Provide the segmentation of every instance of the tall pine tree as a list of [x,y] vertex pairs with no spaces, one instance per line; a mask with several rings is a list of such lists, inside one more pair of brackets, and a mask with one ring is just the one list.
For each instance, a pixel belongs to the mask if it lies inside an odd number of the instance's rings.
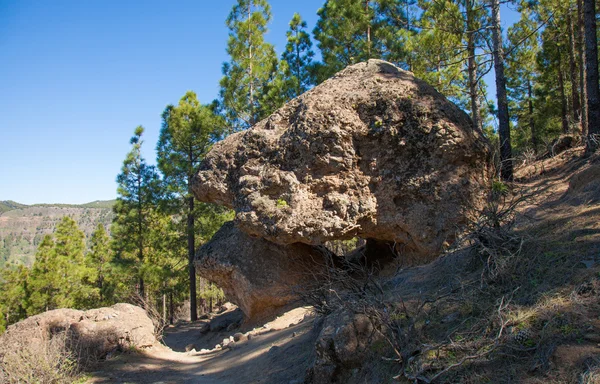
[[278,70],[278,60],[273,46],[265,41],[264,36],[267,31],[267,25],[271,19],[270,6],[266,0],[238,0],[225,22],[230,30],[227,51],[230,56],[230,61],[223,64],[223,77],[220,82],[221,89],[220,94],[223,110],[227,120],[233,130],[245,129],[255,124],[270,113],[274,107],[273,105],[264,105],[265,94],[269,92],[269,83]]
[[159,169],[163,173],[166,186],[174,198],[176,212],[183,214],[187,223],[186,229],[188,264],[190,307],[191,321],[197,320],[196,276],[194,263],[196,230],[195,226],[197,210],[195,199],[192,192],[192,179],[198,171],[200,163],[214,142],[222,135],[224,123],[220,117],[213,112],[213,108],[200,104],[194,92],[187,92],[176,107],[168,106],[163,114],[163,122],[157,147]]
[[314,53],[312,50],[312,43],[309,35],[306,31],[307,25],[298,13],[295,13],[289,24],[289,29],[286,33],[287,39],[286,48],[282,55],[282,61],[287,62],[288,70],[285,77],[291,81],[291,87],[289,94],[290,98],[296,97],[307,91],[313,84],[311,73],[312,65],[312,60]]
[[125,158],[121,172],[117,177],[118,188],[117,192],[118,196],[114,208],[115,216],[111,230],[114,242],[116,259],[121,262],[131,264],[137,278],[137,291],[141,299],[146,299],[144,281],[144,263],[150,240],[148,234],[148,229],[151,225],[151,218],[160,196],[160,182],[158,174],[154,166],[149,166],[141,155],[141,148],[143,143],[142,136],[145,129],[139,125],[135,130],[130,142],[132,148]]

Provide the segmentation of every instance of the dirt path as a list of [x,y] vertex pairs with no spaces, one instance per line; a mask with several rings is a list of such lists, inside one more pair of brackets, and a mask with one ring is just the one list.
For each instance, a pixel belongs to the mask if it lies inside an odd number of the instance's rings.
[[166,332],[164,343],[171,346],[174,350],[166,346],[158,346],[139,354],[122,354],[103,363],[96,372],[92,373],[89,383],[198,383],[206,384],[223,383],[301,383],[311,360],[316,336],[313,327],[314,318],[308,308],[297,308],[284,314],[263,327],[245,332],[250,336],[250,340],[234,343],[232,348],[185,352],[176,352],[188,344],[200,345],[208,340],[223,339],[239,331],[200,333],[204,326],[205,322],[185,323]]

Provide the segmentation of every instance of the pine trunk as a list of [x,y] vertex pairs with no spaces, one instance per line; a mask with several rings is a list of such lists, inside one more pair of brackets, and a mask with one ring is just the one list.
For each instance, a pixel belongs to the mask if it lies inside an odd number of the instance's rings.
[[166,298],[166,294],[163,293],[163,323],[166,323],[167,317],[167,309]]
[[513,181],[513,166],[508,107],[506,88],[506,79],[504,73],[504,56],[501,29],[499,0],[490,0],[492,9],[492,20],[493,26],[492,31],[494,64],[496,80],[496,89],[498,104],[498,120],[499,128],[498,128],[500,144],[500,170],[501,178],[506,181]]
[[248,18],[248,38],[249,60],[249,93],[250,125],[252,126],[256,123],[254,103],[254,90],[253,67],[253,63],[252,40],[252,27],[250,23],[251,17],[251,9],[252,1],[249,1],[248,4],[247,14]]
[[[367,47],[368,55],[368,59],[371,59],[371,24],[370,26],[371,20],[369,20],[369,24],[367,27],[366,35],[367,41]],[[365,10],[368,17],[369,7],[369,0],[367,0],[365,6]]]
[[567,15],[567,20],[569,31],[569,61],[570,71],[571,91],[573,120],[576,125],[579,126],[581,121],[581,113],[580,98],[577,85],[577,67],[575,57],[576,52],[574,28],[571,16],[571,12],[572,11],[568,10]]
[[[194,197],[190,195],[188,199],[189,209],[187,217],[187,229],[188,251],[188,265],[190,285],[190,321],[195,321],[198,319],[197,312],[196,277],[196,273],[194,264],[195,246],[195,238],[194,223],[195,219],[194,214]],[[188,185],[191,186],[191,177],[188,181]]]
[[169,322],[172,326],[174,323],[174,303],[173,294],[171,291],[169,294]]
[[583,142],[586,141],[588,129],[587,110],[587,103],[586,76],[586,72],[585,65],[586,61],[585,48],[583,13],[583,7],[582,0],[577,0],[578,24],[578,52],[580,60],[579,63],[579,81],[581,93],[581,137]]
[[529,118],[529,122],[531,138],[531,143],[534,150],[537,154],[538,140],[537,135],[535,127],[535,122],[533,114],[534,114],[533,101],[532,86],[530,78],[528,81],[528,98]]
[[597,136],[600,132],[599,123],[600,125],[600,92],[599,85],[598,62],[596,23],[595,0],[584,0],[584,16],[585,38],[586,72],[586,85],[588,104],[588,130],[587,143],[586,147],[588,152],[591,152],[598,148]]
[[467,43],[468,65],[469,92],[470,96],[471,110],[471,115],[475,129],[481,130],[482,126],[480,112],[480,106],[478,94],[477,68],[475,46],[474,15],[473,7],[474,7],[472,0],[468,0],[466,4],[467,8],[466,10],[467,18]]
[[562,130],[564,134],[567,134],[569,131],[568,110],[567,99],[565,92],[563,71],[560,65],[560,54],[559,59],[557,63],[558,77],[559,89],[561,100],[561,112]]

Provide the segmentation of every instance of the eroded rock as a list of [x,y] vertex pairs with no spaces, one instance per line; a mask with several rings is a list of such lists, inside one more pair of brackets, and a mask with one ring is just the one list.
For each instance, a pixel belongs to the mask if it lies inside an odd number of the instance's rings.
[[235,209],[237,226],[246,233],[280,244],[302,243],[316,245],[335,239],[368,238],[401,244],[401,252],[408,257],[423,261],[436,257],[445,243],[451,243],[458,228],[467,221],[470,208],[477,206],[487,182],[488,147],[481,133],[474,130],[468,116],[431,87],[411,74],[383,61],[371,60],[347,68],[314,89],[295,99],[249,130],[234,134],[214,146],[205,159],[193,183],[194,194],[199,200],[221,204]]
[[0,338],[0,358],[13,351],[42,349],[46,345],[55,337],[64,337],[65,348],[75,348],[77,353],[81,350],[85,350],[84,358],[101,358],[118,349],[125,350],[132,348],[147,348],[158,344],[154,334],[154,324],[143,309],[134,305],[121,303],[108,307],[85,311],[69,309],[58,309],[45,312],[28,318],[10,326]]
[[352,313],[346,310],[341,310],[325,318],[315,346],[316,357],[313,365],[309,371],[306,382],[314,384],[337,383],[343,383],[347,382],[354,369],[360,368],[369,355],[372,343],[382,339],[372,321],[365,315]]
[[228,222],[216,233],[210,241],[199,249],[196,260],[196,269],[200,275],[212,281],[224,290],[226,296],[237,304],[249,319],[260,319],[273,313],[279,308],[298,298],[299,287],[306,281],[313,281],[313,275],[308,271],[322,260],[322,254],[314,247],[304,244],[279,245],[260,238],[251,237],[237,228],[233,222]]

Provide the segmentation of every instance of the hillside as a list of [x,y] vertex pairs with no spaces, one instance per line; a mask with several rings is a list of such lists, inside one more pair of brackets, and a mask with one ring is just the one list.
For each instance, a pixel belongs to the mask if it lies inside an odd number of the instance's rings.
[[112,220],[112,207],[114,200],[108,201],[96,201],[80,205],[62,204],[44,204],[26,205],[10,201],[0,201],[0,267],[6,264],[19,264],[32,265],[36,248],[45,235],[53,233],[56,225],[63,216],[70,216],[76,221],[88,240],[98,223],[108,226]]

